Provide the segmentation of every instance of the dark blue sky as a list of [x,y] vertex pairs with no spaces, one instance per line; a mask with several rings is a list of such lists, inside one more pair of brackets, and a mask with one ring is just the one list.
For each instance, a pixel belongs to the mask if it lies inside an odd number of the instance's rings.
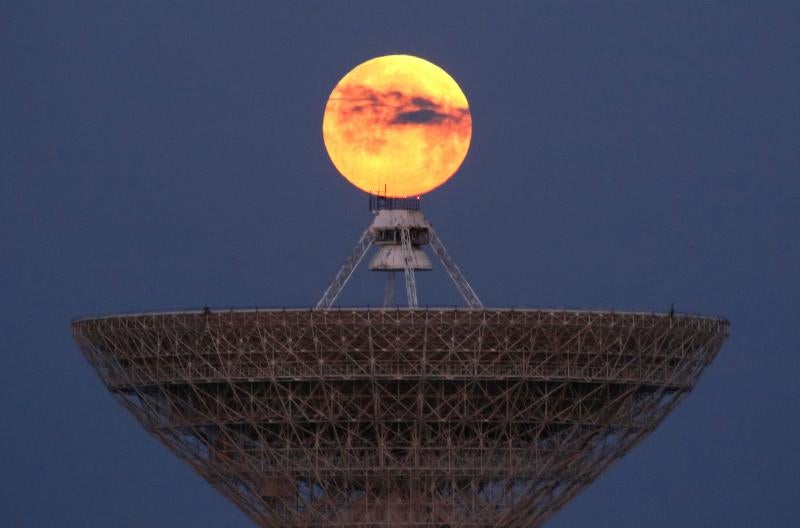
[[[732,321],[732,336],[697,387],[661,427],[556,516],[550,527],[792,526],[800,516],[800,387],[800,182],[800,8],[797,2],[513,2],[470,6],[463,2],[356,3],[352,2],[11,2],[4,3],[0,23],[0,407],[0,525],[28,527],[249,526],[244,516],[156,442],[109,396],[70,339],[69,319],[91,313],[196,307],[313,305],[369,220],[365,196],[336,174],[321,141],[321,116],[328,93],[343,74],[366,58],[392,53],[416,54],[443,67],[459,82],[472,105],[473,146],[461,170],[448,184],[423,199],[424,209],[486,305],[669,310],[722,314]],[[421,279],[420,303],[439,305],[459,302],[440,270]],[[378,304],[382,294],[378,280],[361,271],[341,301],[347,304]]]

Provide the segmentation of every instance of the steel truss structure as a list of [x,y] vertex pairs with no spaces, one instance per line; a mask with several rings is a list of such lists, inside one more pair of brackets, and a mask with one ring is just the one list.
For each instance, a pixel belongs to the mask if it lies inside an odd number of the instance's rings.
[[73,336],[108,388],[146,428],[263,527],[537,527],[658,424],[692,387],[727,337],[729,325],[725,319],[674,314],[490,309],[345,309],[339,310],[253,310],[157,313],[84,319],[73,322]]
[[371,270],[387,273],[384,294],[384,307],[390,307],[394,300],[394,272],[403,272],[408,306],[415,309],[418,305],[418,299],[415,275],[415,270],[430,269],[430,264],[421,248],[429,244],[469,309],[482,309],[483,305],[475,292],[420,209],[418,200],[398,199],[370,196],[370,207],[375,216],[373,222],[363,233],[348,257],[331,282],[316,305],[316,309],[328,309],[332,307],[355,270],[373,245],[378,245],[380,249],[370,265]]

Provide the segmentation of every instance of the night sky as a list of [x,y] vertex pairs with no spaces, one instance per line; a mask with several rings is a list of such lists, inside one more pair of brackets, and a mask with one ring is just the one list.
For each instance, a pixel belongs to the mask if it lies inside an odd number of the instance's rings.
[[[800,386],[800,272],[800,3],[788,2],[405,2],[32,2],[11,0],[0,9],[0,413],[0,525],[26,527],[245,527],[251,524],[231,504],[152,438],[113,400],[71,340],[71,318],[113,312],[191,308],[313,306],[370,219],[366,196],[335,173],[320,138],[323,107],[332,88],[347,71],[367,58],[394,53],[416,54],[444,68],[457,80],[471,102],[473,143],[463,167],[447,184],[423,198],[424,210],[486,306],[601,308],[708,313],[729,317],[732,336],[693,392],[662,425],[554,518],[549,527],[794,526],[800,516]],[[381,280],[361,270],[340,300],[345,306],[381,303]],[[420,278],[420,303],[439,306],[460,302],[440,269]]]

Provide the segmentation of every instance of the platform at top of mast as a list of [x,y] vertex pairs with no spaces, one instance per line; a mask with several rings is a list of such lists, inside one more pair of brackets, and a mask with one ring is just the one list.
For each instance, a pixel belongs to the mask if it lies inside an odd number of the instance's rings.
[[392,197],[370,194],[369,197],[369,207],[370,211],[375,212],[382,210],[412,210],[419,211],[421,208],[421,202],[420,197]]

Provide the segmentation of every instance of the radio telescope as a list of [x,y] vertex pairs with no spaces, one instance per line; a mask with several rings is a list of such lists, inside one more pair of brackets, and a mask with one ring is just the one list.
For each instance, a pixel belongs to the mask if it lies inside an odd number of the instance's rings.
[[[532,527],[546,520],[654,428],[694,386],[703,369],[714,359],[728,334],[729,323],[722,318],[666,313],[485,308],[414,199],[391,194],[402,181],[392,161],[347,160],[350,145],[341,146],[338,169],[350,162],[384,168],[387,193],[369,197],[373,219],[314,309],[204,310],[117,315],[80,319],[72,322],[74,338],[109,390],[149,431],[262,527]],[[372,250],[369,269],[387,275],[383,308],[337,308],[334,303],[355,269]],[[418,308],[415,272],[432,268],[436,259],[463,298],[465,308]],[[391,97],[403,101],[392,111],[461,115],[460,134],[469,109],[450,108],[432,95],[400,92],[398,98],[382,88],[373,95],[378,106]],[[436,148],[437,134],[409,129],[388,133],[409,134],[412,149],[424,137]],[[394,306],[394,274],[403,275],[407,307]],[[423,127],[422,116],[394,123],[390,108],[384,125]],[[370,102],[368,90],[353,100]],[[404,109],[416,99],[419,109]],[[440,173],[440,184],[453,174]],[[447,120],[436,116],[435,127]]]

